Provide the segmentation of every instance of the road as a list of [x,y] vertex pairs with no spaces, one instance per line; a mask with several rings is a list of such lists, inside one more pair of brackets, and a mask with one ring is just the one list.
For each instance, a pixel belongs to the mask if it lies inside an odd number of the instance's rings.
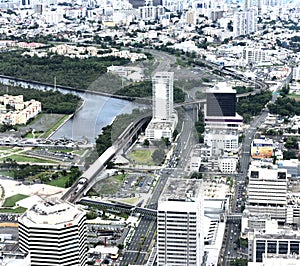
[[[250,150],[252,141],[255,136],[256,132],[259,127],[265,120],[269,113],[267,108],[265,108],[260,115],[255,118],[250,124],[249,128],[245,132],[245,137],[242,146],[240,157],[240,166],[239,173],[235,175],[235,181],[237,181],[237,184],[230,208],[231,213],[238,213],[242,212],[241,207],[245,202],[245,198],[242,193],[245,192],[246,184],[246,177],[248,170],[249,165],[251,158],[251,154]],[[239,252],[239,255],[236,250],[236,246],[234,242],[238,239],[240,232],[240,222],[228,224],[228,228],[226,241],[225,248],[223,252],[223,266],[227,266],[230,265],[230,261],[238,257],[242,256]],[[277,94],[273,94],[270,102],[274,103],[278,97]],[[282,87],[284,84],[282,82]]]

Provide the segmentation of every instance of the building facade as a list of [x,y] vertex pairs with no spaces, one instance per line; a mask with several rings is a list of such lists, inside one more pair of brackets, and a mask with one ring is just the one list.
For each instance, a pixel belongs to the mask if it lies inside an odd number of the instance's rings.
[[202,231],[203,227],[204,212],[202,190],[202,180],[191,180],[172,178],[168,182],[159,200],[158,205],[157,230],[157,254],[158,265],[160,266],[173,265],[171,266],[181,265],[200,266],[202,262],[202,258],[204,254],[204,235]]
[[249,174],[248,195],[248,199],[246,205],[246,209],[252,214],[270,214],[271,218],[276,220],[280,222],[286,222],[287,195],[287,173],[285,169],[273,169],[254,167],[250,167]]
[[57,199],[53,199],[49,200],[42,200],[38,202],[30,209],[25,212],[19,219],[19,246],[21,251],[27,254],[29,253],[31,266],[82,266],[86,265],[87,253],[87,232],[85,223],[86,219],[85,212],[71,204]]
[[154,77],[153,75],[152,81],[153,90],[152,88],[153,113],[153,119],[158,120],[170,120],[172,112],[173,112],[173,89],[174,73],[172,72],[157,72]]
[[[300,236],[299,232],[295,231],[288,231],[284,230],[277,233],[272,234],[258,233],[254,233],[253,238],[250,239],[249,244],[249,261],[254,263],[249,265],[255,265],[255,263],[260,263],[269,258],[276,256],[286,257],[287,258],[291,255],[297,256],[299,259]],[[293,264],[281,264],[284,265],[295,265]],[[278,257],[277,263],[280,258]],[[257,265],[263,265],[259,264]]]
[[177,124],[178,118],[173,106],[173,88],[174,72],[157,72],[152,79],[152,108],[153,114],[152,119],[147,128],[145,132],[146,138],[151,140],[165,138],[172,139],[172,135]]

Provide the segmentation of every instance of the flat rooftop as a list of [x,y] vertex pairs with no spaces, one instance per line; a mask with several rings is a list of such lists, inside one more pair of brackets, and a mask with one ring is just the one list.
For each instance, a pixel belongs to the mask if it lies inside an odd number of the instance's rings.
[[202,195],[203,186],[202,184],[202,180],[192,179],[170,178],[167,183],[163,192],[160,197],[159,201],[175,201],[190,202],[200,198]]
[[61,200],[56,198],[49,199],[42,199],[35,204],[20,217],[21,222],[28,225],[33,224],[38,225],[57,225],[66,224],[66,223],[70,226],[74,222],[75,222],[84,215],[84,212],[80,209],[72,204]]
[[236,90],[232,89],[232,87],[226,82],[220,82],[218,83],[212,88],[207,89],[206,92],[209,93],[232,93],[236,94]]

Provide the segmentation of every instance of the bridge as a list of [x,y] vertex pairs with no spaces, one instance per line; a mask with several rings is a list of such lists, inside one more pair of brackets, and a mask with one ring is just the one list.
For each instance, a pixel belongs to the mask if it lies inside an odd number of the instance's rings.
[[[82,175],[62,197],[63,200],[67,200],[71,202],[76,202],[84,193],[87,189],[93,185],[98,174],[105,168],[107,164],[119,151],[127,149],[131,144],[137,136],[139,131],[143,128],[143,126],[149,123],[151,119],[151,114],[145,114],[144,116],[137,119],[133,121],[117,139],[112,146],[107,149]],[[84,184],[79,184],[80,180],[84,180],[85,180]]]
[[109,210],[113,212],[121,212],[129,214],[136,213],[137,213],[155,218],[156,218],[157,214],[157,211],[152,209],[145,208],[139,207],[134,206],[134,205],[123,203],[118,202],[114,203],[100,201],[84,198],[82,198],[78,203],[82,204],[93,205],[97,206],[101,209]]
[[240,221],[242,218],[242,214],[240,213],[231,213],[233,214],[228,214],[226,217],[226,218],[228,222],[231,221]]

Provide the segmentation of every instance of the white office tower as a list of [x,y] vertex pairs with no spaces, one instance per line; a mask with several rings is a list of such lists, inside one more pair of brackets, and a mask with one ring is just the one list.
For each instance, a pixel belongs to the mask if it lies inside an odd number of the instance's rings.
[[234,13],[233,20],[233,31],[234,37],[237,37],[242,35],[246,35],[257,31],[258,12],[256,7],[253,7],[246,11],[238,12]]
[[246,205],[246,209],[252,214],[269,214],[272,219],[275,219],[280,222],[286,222],[287,195],[287,173],[286,169],[276,169],[260,168],[256,166],[251,165],[249,171],[248,198]]
[[152,120],[148,126],[146,130],[146,137],[149,139],[161,139],[162,137],[171,139],[172,135],[177,123],[177,116],[174,110],[173,105],[173,88],[174,72],[157,72],[152,79],[152,101],[153,115]]
[[204,210],[203,203],[203,185],[201,180],[191,179],[193,180],[173,178],[168,180],[164,190],[158,202],[157,231],[157,266],[164,266],[168,265],[177,266],[187,266],[200,266],[202,262],[202,258],[204,253],[204,235],[202,231],[203,229]]
[[21,251],[30,255],[31,266],[82,266],[86,265],[87,245],[87,232],[85,223],[86,219],[85,212],[70,203],[55,199],[49,200],[42,200],[38,202],[30,209],[25,212],[19,219],[19,246]]
[[173,111],[173,87],[174,73],[172,72],[157,72],[153,78],[152,79],[152,84],[153,88],[152,92],[153,110],[153,119],[162,120],[169,120]]

